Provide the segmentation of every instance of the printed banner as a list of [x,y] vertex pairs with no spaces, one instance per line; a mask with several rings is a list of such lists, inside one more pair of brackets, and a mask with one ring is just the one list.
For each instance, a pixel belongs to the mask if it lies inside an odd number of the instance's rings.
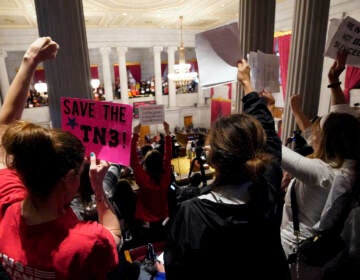
[[80,139],[84,145],[86,150],[86,155],[93,151],[98,158],[111,162],[129,166],[130,160],[130,147],[132,131],[132,114],[133,110],[132,106],[118,103],[95,101],[88,99],[61,97],[62,129],[70,132]]

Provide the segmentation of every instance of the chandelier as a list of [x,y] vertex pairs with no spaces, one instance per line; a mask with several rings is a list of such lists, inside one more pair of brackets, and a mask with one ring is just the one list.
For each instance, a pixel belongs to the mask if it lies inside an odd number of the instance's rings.
[[189,64],[185,63],[185,51],[183,39],[183,27],[182,23],[183,19],[183,15],[179,17],[180,21],[180,37],[179,58],[179,63],[174,65],[173,69],[174,71],[173,73],[169,73],[168,76],[169,80],[170,80],[174,81],[177,87],[181,87],[186,86],[192,83],[194,79],[198,78],[197,77],[197,72],[190,72],[191,64]]

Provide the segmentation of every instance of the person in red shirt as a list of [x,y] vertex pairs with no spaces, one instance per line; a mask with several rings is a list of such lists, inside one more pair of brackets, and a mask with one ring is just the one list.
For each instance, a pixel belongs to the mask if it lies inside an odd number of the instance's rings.
[[42,37],[32,43],[25,54],[18,72],[11,85],[0,112],[0,133],[1,137],[0,160],[0,263],[10,279],[106,279],[118,266],[118,254],[117,247],[121,242],[121,234],[119,222],[106,203],[102,187],[102,182],[109,165],[106,161],[100,160],[92,153],[90,157],[90,181],[96,197],[99,222],[80,222],[69,205],[80,185],[80,177],[84,164],[84,148],[80,140],[70,133],[57,129],[49,129],[24,121],[15,121],[20,118],[31,78],[38,63],[56,56],[59,46],[49,37]]
[[166,227],[163,226],[163,222],[169,217],[168,200],[168,193],[171,181],[171,174],[172,142],[168,123],[164,121],[163,125],[165,133],[165,141],[164,154],[155,149],[148,151],[144,158],[139,158],[137,146],[141,124],[134,127],[131,148],[131,164],[136,182],[139,187],[137,194],[137,198],[135,214],[135,218],[138,224],[138,232],[133,234],[140,244],[145,244],[148,242],[152,242],[165,240],[166,236]]

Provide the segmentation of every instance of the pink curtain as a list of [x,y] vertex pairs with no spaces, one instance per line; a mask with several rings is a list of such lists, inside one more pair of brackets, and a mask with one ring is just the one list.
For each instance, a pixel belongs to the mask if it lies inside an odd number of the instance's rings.
[[283,97],[285,101],[286,95],[286,85],[287,77],[288,65],[290,48],[291,36],[291,34],[287,34],[289,35],[280,36],[274,39],[278,42],[279,57],[280,69],[281,84],[283,93]]
[[349,91],[357,85],[360,81],[360,68],[349,66],[347,66],[346,71],[345,82],[345,86],[344,93],[346,101],[349,102],[350,97],[349,95]]

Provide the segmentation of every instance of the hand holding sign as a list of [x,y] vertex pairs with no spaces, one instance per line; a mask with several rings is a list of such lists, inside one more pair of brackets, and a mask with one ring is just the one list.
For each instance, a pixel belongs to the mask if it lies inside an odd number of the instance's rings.
[[97,160],[95,153],[91,152],[90,155],[90,166],[89,173],[91,185],[94,192],[97,198],[97,199],[103,196],[103,190],[102,185],[104,177],[110,165],[107,161],[103,160]]
[[338,52],[337,58],[334,62],[330,69],[328,74],[329,82],[332,83],[338,82],[340,74],[344,71],[345,67],[345,63],[347,58],[347,52],[345,51],[342,51]]
[[327,48],[325,54],[325,56],[336,59],[339,51],[346,51],[348,54],[346,61],[346,64],[353,66],[360,67],[360,22],[351,17],[347,17],[341,21],[337,19],[332,19],[329,26]]

